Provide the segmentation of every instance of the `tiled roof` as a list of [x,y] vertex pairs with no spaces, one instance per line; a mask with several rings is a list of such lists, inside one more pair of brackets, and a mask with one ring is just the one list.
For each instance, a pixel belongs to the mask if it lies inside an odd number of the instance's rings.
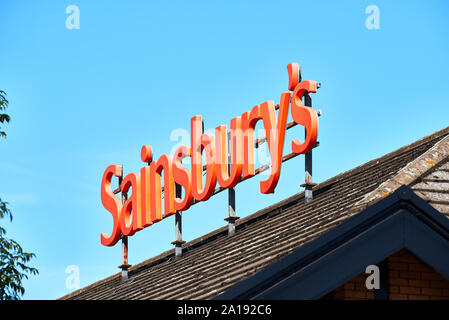
[[[389,181],[400,181],[401,175],[412,172],[421,172],[408,178],[407,183],[420,195],[441,212],[448,214],[448,154],[439,155],[437,162],[428,159],[434,152],[446,152],[449,139],[449,127],[444,129],[377,159],[371,161],[319,184],[313,188],[314,198],[312,202],[305,204],[303,191],[271,206],[237,221],[235,235],[227,237],[227,226],[184,244],[182,257],[175,259],[173,249],[129,268],[129,279],[122,282],[120,272],[65,296],[60,299],[211,299],[237,283],[247,278],[341,223],[367,206],[385,196],[387,191],[381,188],[390,186]],[[423,166],[422,161],[430,166]],[[434,164],[427,163],[426,159]]]

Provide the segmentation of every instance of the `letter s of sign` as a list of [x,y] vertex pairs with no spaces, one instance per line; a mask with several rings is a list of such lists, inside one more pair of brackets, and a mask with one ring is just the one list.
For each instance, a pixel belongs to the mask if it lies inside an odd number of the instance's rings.
[[[292,141],[292,151],[297,154],[304,154],[310,151],[314,146],[317,139],[318,127],[318,116],[316,112],[313,108],[305,106],[302,102],[302,97],[307,93],[315,93],[317,88],[316,81],[304,80],[297,84],[293,92],[291,99],[291,112],[293,120],[297,123],[305,127],[306,133],[305,141],[302,143],[296,139]],[[289,88],[291,88],[291,83],[289,83]],[[291,73],[289,70],[289,77]]]
[[176,151],[173,158],[173,162],[172,166],[173,176],[174,181],[182,187],[184,188],[185,192],[184,201],[176,197],[174,199],[174,209],[180,211],[184,211],[190,208],[193,199],[192,192],[192,180],[191,171],[187,169],[182,166],[182,160],[187,157],[191,157],[191,148],[187,146],[180,146]]
[[116,244],[120,237],[120,213],[122,206],[119,198],[114,195],[111,189],[111,180],[113,175],[117,177],[122,177],[122,165],[111,165],[106,168],[103,176],[101,186],[101,200],[103,205],[106,210],[110,212],[113,218],[113,226],[111,235],[109,236],[105,233],[101,233],[101,243],[106,246],[112,246]]

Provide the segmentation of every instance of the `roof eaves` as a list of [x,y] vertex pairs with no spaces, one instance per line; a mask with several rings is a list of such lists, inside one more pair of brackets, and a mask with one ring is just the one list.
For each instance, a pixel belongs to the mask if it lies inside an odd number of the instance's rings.
[[[273,299],[267,293],[280,284],[285,283],[290,278],[301,278],[300,273],[310,272],[317,276],[318,270],[317,264],[332,265],[329,261],[329,257],[349,243],[354,246],[355,241],[359,241],[363,252],[370,252],[365,246],[365,239],[360,238],[363,233],[372,232],[374,227],[378,228],[383,222],[398,214],[405,214],[419,224],[425,225],[436,234],[440,235],[446,249],[449,238],[449,220],[418,196],[407,186],[401,186],[394,193],[369,207],[360,214],[349,219],[340,225],[289,254],[268,267],[223,292],[214,298],[214,300],[247,299]],[[444,269],[444,274],[449,274],[449,268],[447,262],[441,263],[428,263],[440,271]],[[319,297],[328,292],[328,284],[322,281],[318,281],[325,290],[316,296],[306,298],[309,299]],[[304,296],[311,294],[306,290],[296,290],[296,294]],[[424,261],[438,260],[440,254],[433,253],[432,260],[424,259]],[[318,283],[314,282],[313,291],[320,291]],[[400,248],[408,246],[408,242],[400,241]],[[397,236],[399,233],[389,227],[387,229]],[[347,266],[348,261],[344,262],[341,256],[337,259]],[[379,248],[378,238],[375,242],[375,247]],[[410,232],[405,232],[402,237],[409,236]],[[391,241],[385,241],[386,244],[391,245]],[[347,280],[355,275],[351,275]],[[336,274],[341,276],[340,272]],[[415,215],[418,219],[413,218]],[[357,270],[356,274],[361,271]]]

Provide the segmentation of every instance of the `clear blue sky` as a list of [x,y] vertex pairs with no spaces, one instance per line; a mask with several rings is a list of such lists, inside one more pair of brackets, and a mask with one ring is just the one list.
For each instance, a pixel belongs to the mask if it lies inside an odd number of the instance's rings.
[[[18,241],[25,250],[37,253],[33,263],[41,273],[25,281],[25,299],[53,299],[68,293],[65,270],[70,264],[79,266],[81,287],[120,271],[117,267],[121,262],[120,244],[110,248],[100,245],[100,232],[110,232],[111,219],[100,203],[100,181],[105,168],[112,163],[124,164],[125,173],[138,171],[141,166],[140,149],[143,144],[151,144],[156,157],[171,150],[176,141],[170,141],[170,135],[177,127],[189,130],[190,118],[198,113],[204,117],[206,128],[213,128],[267,100],[279,101],[280,93],[287,90],[286,64],[297,61],[302,67],[303,78],[322,82],[322,87],[313,98],[313,106],[323,110],[319,132],[320,147],[314,151],[314,182],[319,182],[414,141],[449,125],[449,1],[225,1],[175,1],[165,2],[135,1],[0,1],[0,88],[8,93],[12,121],[7,127],[8,139],[0,141],[0,197],[9,203],[14,216],[13,222],[1,220],[10,237]],[[276,193],[262,196],[259,191],[259,176],[237,186],[237,215],[243,217],[300,191],[304,176],[304,157],[300,156],[284,164]],[[188,241],[225,225],[227,196],[223,193],[193,207],[183,215],[184,239]],[[171,217],[138,233],[129,240],[130,263],[135,264],[173,247],[170,242],[174,240],[174,221]],[[372,4],[378,6],[380,13],[380,30],[367,30],[365,8]],[[66,7],[73,4],[80,8],[80,29],[66,29]],[[302,128],[297,127],[288,132],[287,147],[293,137],[304,134]]]

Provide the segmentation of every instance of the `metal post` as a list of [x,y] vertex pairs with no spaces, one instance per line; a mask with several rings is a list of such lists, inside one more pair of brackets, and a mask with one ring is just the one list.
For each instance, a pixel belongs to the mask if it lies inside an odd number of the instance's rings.
[[[176,240],[171,243],[175,245],[175,258],[181,257],[182,255],[182,244],[186,243],[182,239],[182,212],[180,211],[176,211],[175,216],[175,239]],[[181,198],[182,196],[182,192],[181,185],[177,184],[175,184],[175,188],[176,198]]]
[[[235,221],[239,219],[240,218],[236,216],[235,197],[235,189],[233,188],[229,188],[228,191],[228,217],[223,220],[228,221],[228,236],[231,236],[235,234]],[[231,154],[231,133],[232,132],[228,131],[227,138],[228,161],[228,174],[230,174],[231,170],[231,163],[232,159]]]
[[[130,266],[128,263],[128,237],[123,235],[121,235],[122,243],[122,263],[119,267],[122,271],[122,281],[124,281],[128,279],[128,270]],[[126,203],[127,197],[127,193],[122,192],[122,204]],[[122,169],[122,173],[120,177],[119,178],[119,188],[121,188],[121,184],[123,179],[123,166]]]
[[128,279],[128,269],[130,266],[128,263],[128,237],[126,236],[122,236],[122,250],[123,258],[122,265],[118,267],[121,268],[122,272],[122,281],[124,281]]
[[[301,185],[301,187],[305,187],[305,203],[307,203],[313,200],[313,195],[312,188],[317,184],[312,182],[312,150],[305,154],[305,183]],[[307,92],[304,96],[304,105],[308,107],[312,107],[312,100],[309,94]],[[305,130],[305,135],[307,135],[307,133]]]

